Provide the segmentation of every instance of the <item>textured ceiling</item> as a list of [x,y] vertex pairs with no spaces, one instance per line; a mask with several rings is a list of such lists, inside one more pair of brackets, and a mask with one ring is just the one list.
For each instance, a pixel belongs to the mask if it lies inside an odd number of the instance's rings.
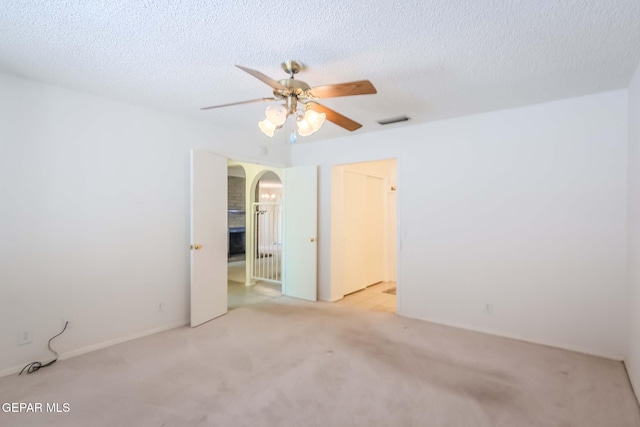
[[[0,70],[29,78],[242,130],[248,138],[269,141],[257,128],[257,121],[264,117],[265,104],[242,105],[219,110],[199,111],[199,107],[270,96],[270,88],[237,68],[234,63],[256,69],[276,79],[286,78],[278,63],[295,58],[308,67],[297,77],[313,86],[364,79],[372,80],[379,94],[323,100],[324,104],[363,124],[360,133],[626,87],[640,56],[640,2],[636,0],[386,0],[313,2],[226,0],[219,1],[157,0],[122,1],[114,0],[5,0],[0,3]],[[346,131],[328,122],[319,133],[298,142],[348,135]],[[375,121],[405,114],[413,119],[407,123],[381,127]],[[286,132],[280,131],[278,139],[285,139]]]

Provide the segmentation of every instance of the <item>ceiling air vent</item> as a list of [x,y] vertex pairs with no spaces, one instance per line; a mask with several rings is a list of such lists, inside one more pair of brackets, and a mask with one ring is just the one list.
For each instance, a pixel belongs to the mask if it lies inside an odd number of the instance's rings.
[[411,118],[404,116],[400,116],[392,118],[380,120],[376,121],[381,125],[385,125],[402,122],[407,121]]

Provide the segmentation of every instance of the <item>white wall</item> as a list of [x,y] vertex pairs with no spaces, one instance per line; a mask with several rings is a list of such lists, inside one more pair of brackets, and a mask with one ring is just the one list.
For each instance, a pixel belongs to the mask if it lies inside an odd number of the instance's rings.
[[[288,147],[272,148],[264,157],[260,145],[237,140],[229,130],[11,76],[0,73],[0,282],[0,375],[33,360],[48,360],[47,340],[61,329],[61,316],[72,315],[74,326],[53,345],[65,355],[181,324],[189,317],[189,149],[206,149],[231,156],[278,164],[286,164]],[[32,330],[33,344],[17,347],[17,333],[22,328]],[[156,312],[159,302],[166,304],[164,312]]]
[[[330,300],[330,201],[331,165],[384,158],[398,158],[398,215],[399,219],[398,308],[401,315],[504,335],[621,359],[626,347],[627,286],[626,281],[626,94],[623,90],[421,125],[398,127],[385,131],[297,145],[292,150],[293,165],[320,164],[319,297]],[[485,304],[493,304],[493,314],[485,314]]]
[[630,320],[628,353],[625,360],[628,372],[636,394],[640,402],[640,66],[639,66],[631,83],[628,91],[629,105],[629,148],[628,215],[629,275],[630,297]]

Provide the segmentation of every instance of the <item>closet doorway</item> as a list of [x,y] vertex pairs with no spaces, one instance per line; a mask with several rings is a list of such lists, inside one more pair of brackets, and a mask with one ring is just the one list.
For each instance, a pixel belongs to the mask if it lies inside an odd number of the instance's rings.
[[396,184],[397,164],[396,159],[333,166],[332,175],[332,293],[340,300],[340,304],[379,311],[396,312],[396,225],[397,221]]

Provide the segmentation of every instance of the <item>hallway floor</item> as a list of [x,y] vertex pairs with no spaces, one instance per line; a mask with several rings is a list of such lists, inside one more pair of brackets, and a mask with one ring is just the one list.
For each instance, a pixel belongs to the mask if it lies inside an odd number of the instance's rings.
[[245,261],[237,261],[228,263],[228,309],[231,310],[244,306],[268,301],[281,296],[281,284],[261,281],[252,286],[247,287],[245,284],[246,271],[245,273]]
[[246,264],[246,260],[241,260],[235,261],[228,262],[228,280],[231,281],[245,283],[246,272],[245,268]]
[[244,283],[229,281],[228,284],[228,309],[231,310],[244,306],[268,301],[281,296],[281,285],[267,282],[259,282],[252,286],[247,287]]
[[348,295],[335,303],[339,305],[359,309],[370,310],[383,312],[396,313],[396,295],[383,292],[396,286],[396,282],[383,282],[370,286],[363,290]]

